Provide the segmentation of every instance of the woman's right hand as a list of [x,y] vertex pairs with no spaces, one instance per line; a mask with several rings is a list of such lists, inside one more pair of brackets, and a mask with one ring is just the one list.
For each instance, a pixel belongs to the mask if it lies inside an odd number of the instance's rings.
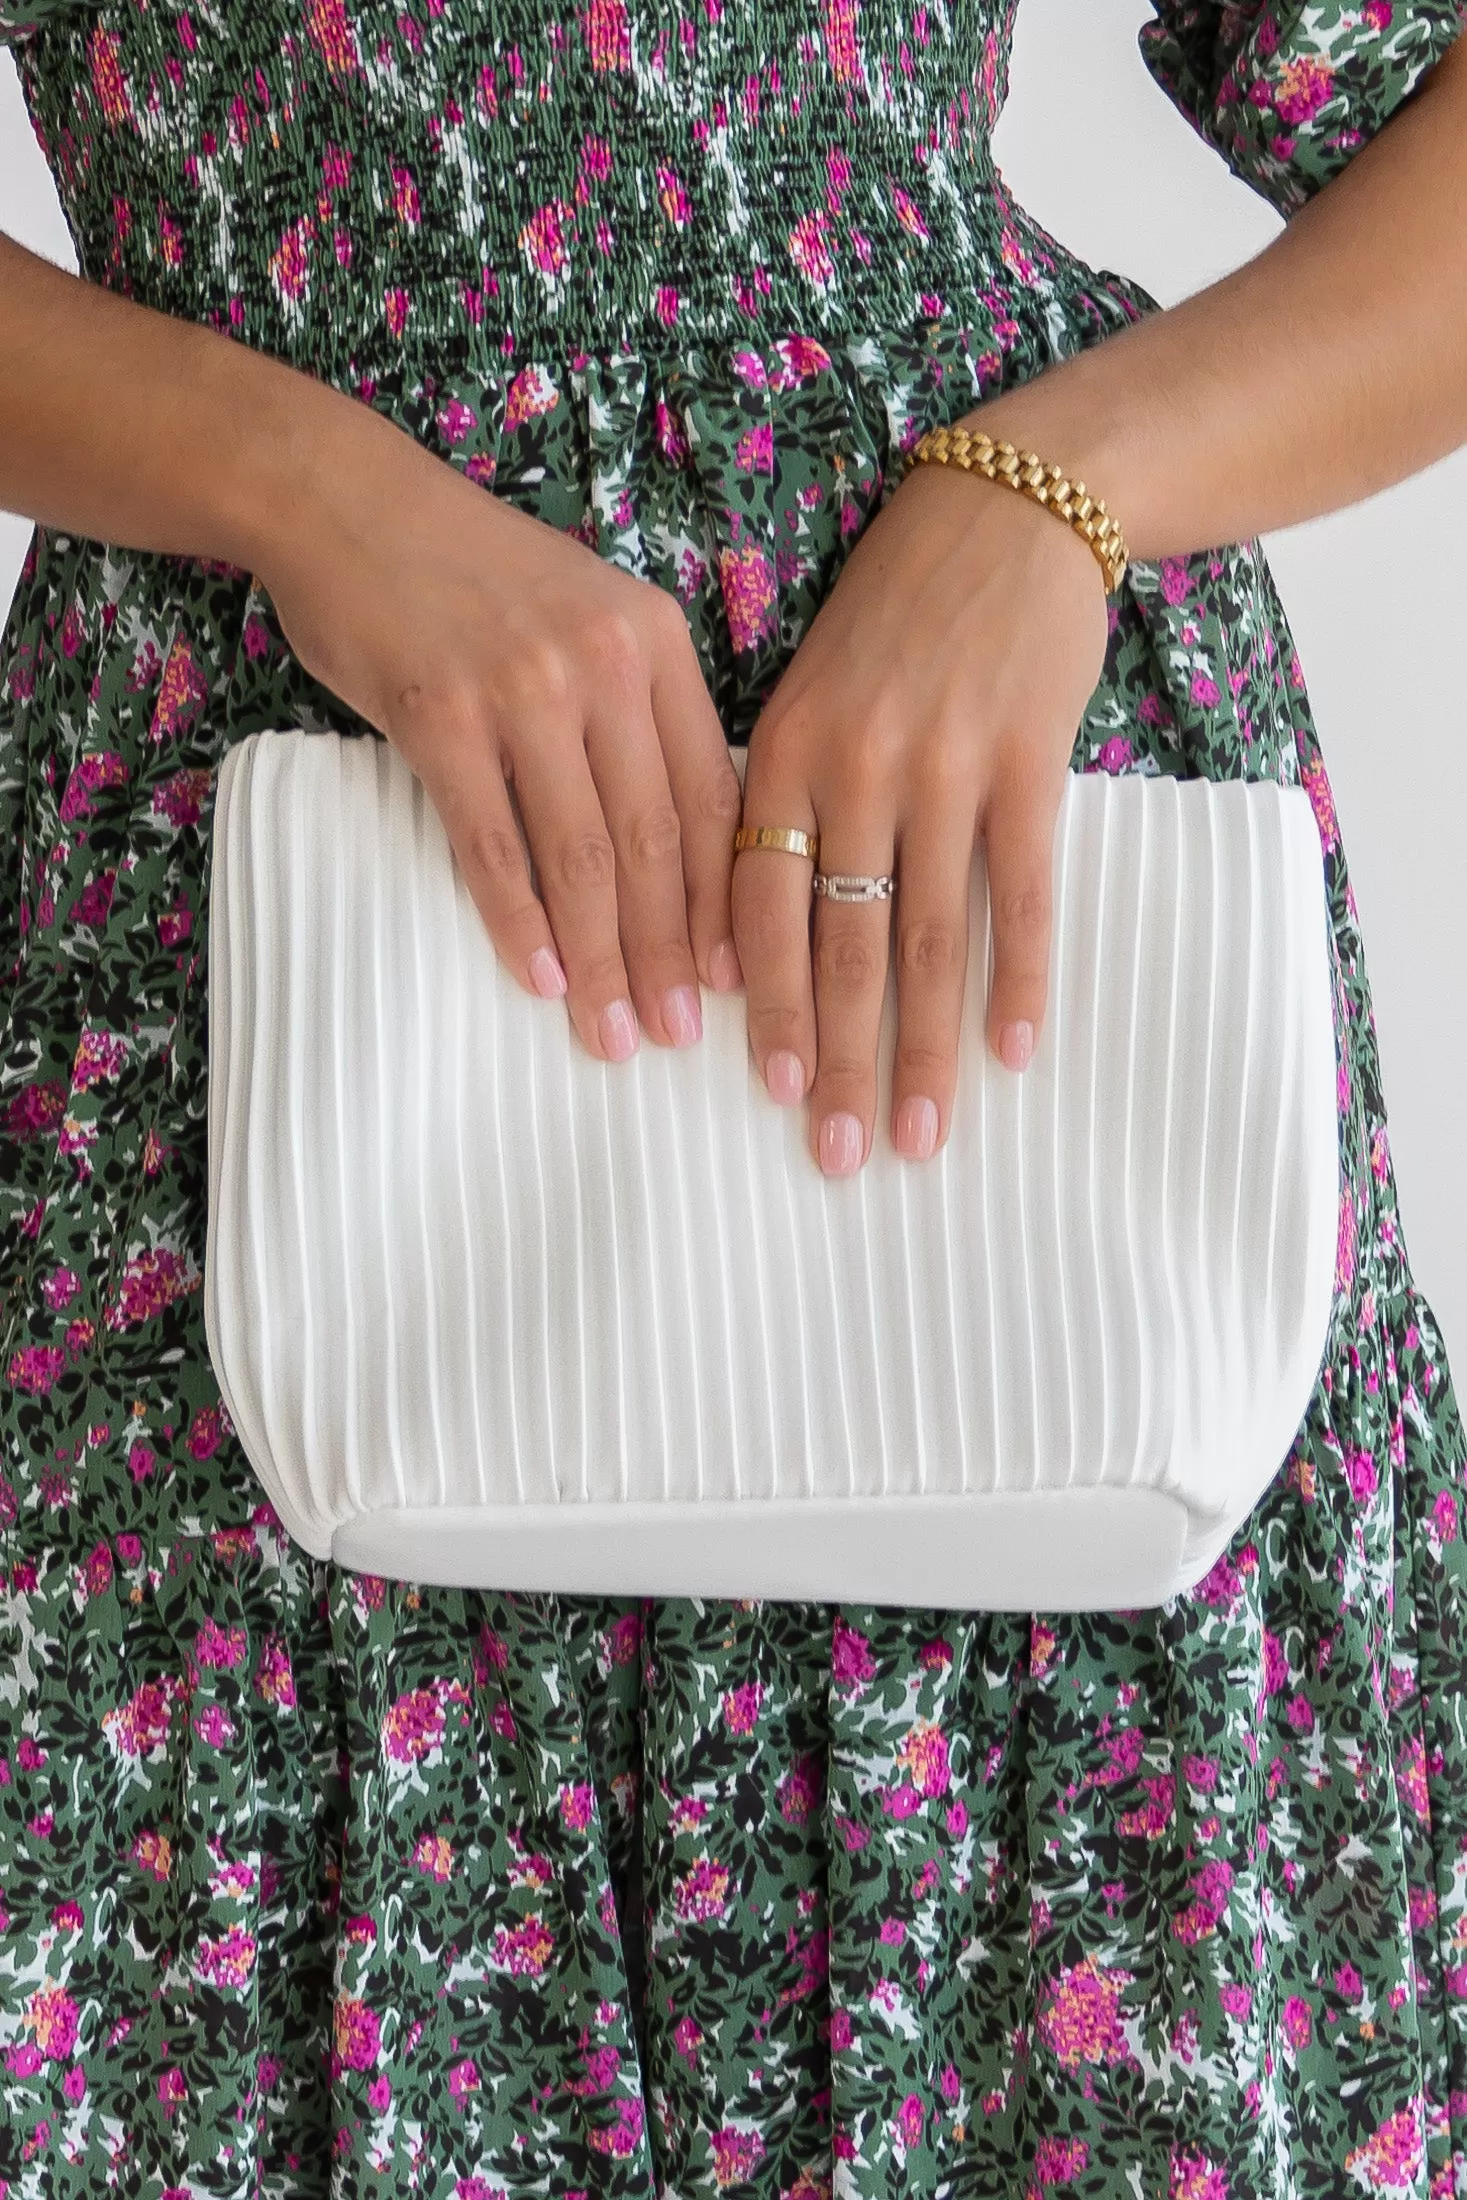
[[[362,407],[256,566],[301,665],[390,740],[425,786],[498,953],[523,986],[547,997],[563,993],[581,1042],[600,1059],[623,1059],[638,1046],[637,1019],[661,1043],[689,1044],[701,1034],[698,980],[725,991],[742,981],[730,922],[733,837],[742,812],[742,789],[679,602],[667,591],[613,566],[580,541],[486,493],[384,418]],[[531,870],[509,795],[512,786],[529,843]]]

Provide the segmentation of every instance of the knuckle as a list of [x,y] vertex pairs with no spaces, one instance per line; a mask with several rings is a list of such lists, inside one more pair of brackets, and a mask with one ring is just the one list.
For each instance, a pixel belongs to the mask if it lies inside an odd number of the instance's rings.
[[897,1070],[911,1073],[920,1081],[945,1080],[951,1070],[953,1059],[952,1052],[916,1044],[898,1046],[894,1065]]
[[511,652],[506,678],[510,708],[531,703],[541,707],[547,702],[557,707],[568,703],[574,690],[571,668],[562,646],[546,635],[536,634],[525,639]]
[[644,660],[641,636],[631,618],[622,610],[613,610],[603,614],[592,626],[587,635],[587,643],[600,677],[610,679],[620,685],[629,685],[641,676]]
[[729,762],[703,783],[698,798],[699,814],[703,820],[721,827],[734,828],[742,819],[743,792],[737,773]]
[[877,959],[872,944],[860,935],[844,927],[827,933],[816,941],[813,960],[817,981],[842,991],[855,991],[866,987],[877,976]]
[[643,973],[658,970],[672,970],[680,978],[688,957],[688,942],[684,939],[637,939],[627,945],[627,956]]
[[638,959],[644,967],[661,970],[674,969],[680,974],[689,952],[687,940],[676,937],[668,937],[660,940],[643,943],[638,947]]
[[971,740],[955,734],[939,733],[924,745],[917,767],[916,776],[920,799],[936,807],[944,807],[970,786],[972,778]]
[[1009,929],[1017,931],[1040,929],[1049,919],[1049,895],[1037,881],[1029,880],[1001,890],[996,907],[1000,922]]
[[849,758],[850,777],[856,788],[875,788],[889,783],[906,746],[905,722],[895,708],[878,697],[870,701],[859,719]]
[[767,1040],[772,1044],[780,1044],[799,1037],[804,1020],[799,1009],[793,1005],[777,1003],[750,1004],[747,1014],[748,1027],[762,1040]]
[[587,832],[578,838],[567,842],[560,849],[557,861],[558,876],[565,887],[576,893],[599,891],[615,881],[615,851],[609,839],[603,833]]
[[628,833],[627,848],[629,863],[640,872],[657,868],[679,856],[681,845],[681,826],[676,809],[669,801],[656,804],[634,821]]
[[848,1090],[853,1087],[865,1090],[874,1082],[874,1066],[871,1061],[833,1054],[827,1050],[819,1056],[818,1075],[822,1093],[828,1097],[832,1085],[839,1085]]
[[498,886],[506,885],[524,871],[524,863],[519,843],[513,832],[491,820],[471,819],[462,828],[461,842],[470,867]]
[[677,596],[666,588],[655,587],[650,602],[650,615],[654,626],[665,639],[675,644],[685,641],[691,647],[692,637],[686,614]]
[[955,967],[960,952],[957,932],[950,925],[931,920],[910,922],[901,933],[901,963],[905,970],[924,976],[946,975]]
[[622,959],[618,951],[609,950],[574,958],[578,977],[584,990],[591,995],[608,999],[625,995],[626,983]]

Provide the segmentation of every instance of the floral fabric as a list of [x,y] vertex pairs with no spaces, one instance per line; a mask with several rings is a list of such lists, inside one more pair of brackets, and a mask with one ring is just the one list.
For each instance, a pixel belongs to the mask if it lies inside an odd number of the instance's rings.
[[[1205,1581],[1153,1610],[1071,1615],[453,1591],[346,1573],[292,1546],[252,1477],[213,1382],[202,1321],[209,829],[216,770],[231,741],[268,724],[373,732],[301,669],[251,574],[36,529],[0,649],[0,2199],[118,2191],[144,2200],[402,2191],[448,2200],[747,2194],[775,2200],[1256,2200],[1467,2196],[1467,1554],[1461,1520],[1467,1445],[1444,1344],[1402,1237],[1358,914],[1300,661],[1264,555],[1252,540],[1128,569],[1073,769],[1277,779],[1309,790],[1325,860],[1336,1012],[1342,1201],[1331,1327],[1311,1404],[1259,1505]],[[678,595],[731,741],[747,733],[916,436],[1156,308],[1136,283],[1077,260],[1010,198],[988,148],[1006,89],[1012,8],[870,0],[597,0],[560,14],[530,0],[0,0],[28,107],[91,281],[228,331],[371,404],[475,482]],[[1140,34],[1151,73],[1248,180],[1289,213],[1386,122],[1461,26],[1436,0],[1217,6],[1174,0]]]

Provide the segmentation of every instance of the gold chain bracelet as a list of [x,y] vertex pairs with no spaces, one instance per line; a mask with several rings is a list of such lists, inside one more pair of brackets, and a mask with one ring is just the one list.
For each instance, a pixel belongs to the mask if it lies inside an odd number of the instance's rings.
[[956,425],[942,425],[924,434],[907,456],[902,478],[920,461],[933,461],[956,464],[982,473],[1028,495],[1069,523],[1086,540],[1101,566],[1108,594],[1119,586],[1130,556],[1123,534],[1101,499],[1090,494],[1081,481],[1069,479],[1058,465],[1045,462],[1031,451],[1017,449],[1011,443]]

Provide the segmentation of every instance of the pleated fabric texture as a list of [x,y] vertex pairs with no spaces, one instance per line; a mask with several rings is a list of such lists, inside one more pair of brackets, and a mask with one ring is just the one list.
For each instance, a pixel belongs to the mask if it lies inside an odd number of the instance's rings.
[[[210,1191],[204,1308],[215,1370],[244,1448],[293,1537],[364,1570],[461,1586],[876,1600],[1005,1609],[1158,1603],[1204,1575],[1276,1470],[1310,1401],[1331,1317],[1340,1190],[1328,922],[1317,824],[1305,791],[1276,784],[1070,774],[1057,823],[1052,1003],[1034,1060],[1021,1078],[996,1066],[983,1038],[993,950],[984,863],[971,868],[964,1052],[951,1134],[934,1168],[911,1170],[884,1137],[854,1183],[825,1180],[808,1156],[800,1116],[771,1102],[750,1059],[742,996],[712,998],[701,1045],[607,1065],[584,1052],[561,1006],[536,1003],[503,968],[423,786],[389,744],[293,731],[253,734],[229,752],[216,793],[210,929]],[[896,1039],[896,972],[888,965],[877,1082],[889,1086]]]

